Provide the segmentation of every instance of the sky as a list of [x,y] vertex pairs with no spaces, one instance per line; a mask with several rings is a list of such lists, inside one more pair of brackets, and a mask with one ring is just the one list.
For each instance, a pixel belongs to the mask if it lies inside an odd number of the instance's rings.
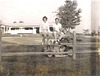
[[12,23],[14,21],[19,21],[21,20],[25,22],[25,23],[29,23],[36,24],[40,23],[41,19],[43,16],[47,16],[49,20],[49,22],[50,22],[54,21],[52,20],[55,16],[55,13],[52,13],[57,10],[58,7],[64,4],[64,0],[0,0],[0,10],[1,14],[0,17],[1,15],[1,20],[5,23]]
[[[64,6],[64,1],[66,0],[0,0],[0,20],[2,20],[2,22],[6,24],[7,23],[13,23],[13,21],[19,22],[21,20],[25,22],[23,23],[27,23],[35,25],[39,24],[37,25],[41,24],[42,18],[43,16],[47,16],[48,17],[48,21],[51,25],[53,23],[55,18],[56,18],[56,16],[54,12],[58,10],[58,7],[62,6],[63,4]],[[78,4],[78,8],[81,8],[82,10],[81,17],[82,15],[81,21],[82,19],[81,24],[75,29],[77,30],[81,32],[82,32],[82,29],[91,29],[91,0],[77,0]]]

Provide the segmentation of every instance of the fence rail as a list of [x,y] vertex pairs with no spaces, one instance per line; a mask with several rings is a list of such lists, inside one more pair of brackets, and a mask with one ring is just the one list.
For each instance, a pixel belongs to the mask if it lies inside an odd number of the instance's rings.
[[[76,60],[76,32],[73,32],[73,42],[71,43],[66,44],[68,43],[65,44],[67,45],[71,45],[70,44],[74,46],[72,46],[73,48],[72,52],[21,52],[17,53],[19,52],[15,53],[2,53],[1,50],[2,50],[1,47],[0,45],[0,60],[1,63],[2,56],[17,56],[30,55],[38,55],[42,54],[40,55],[49,54],[66,54],[71,53],[73,55],[73,59]],[[1,34],[0,36],[0,44],[1,46],[2,45],[1,42]]]
[[[1,57],[2,56],[19,56],[32,55],[45,55],[52,54],[50,55],[63,54],[72,54],[72,51],[67,51],[69,52],[23,52],[11,53],[2,53]],[[80,54],[81,52],[81,54],[92,53],[100,53],[100,51],[96,50],[97,51],[91,51],[83,50],[85,51],[80,51],[76,52],[76,54]]]
[[0,56],[18,56],[31,55],[44,55],[53,54],[51,55],[56,54],[69,54],[67,53],[71,54],[71,52],[18,52],[16,53],[4,53]]

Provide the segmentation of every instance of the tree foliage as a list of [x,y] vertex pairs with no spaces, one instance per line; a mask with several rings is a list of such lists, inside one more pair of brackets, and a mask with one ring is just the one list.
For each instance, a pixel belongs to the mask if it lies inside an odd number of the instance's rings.
[[17,23],[15,20],[13,23]]
[[19,21],[19,23],[24,23],[24,21]]
[[57,15],[60,19],[60,23],[62,24],[63,28],[68,28],[66,29],[70,28],[68,29],[73,29],[78,25],[80,24],[81,20],[80,21],[81,15],[80,17],[81,9],[77,9],[77,7],[78,5],[76,0],[70,1],[72,0],[66,0],[64,5],[60,7],[59,7]]

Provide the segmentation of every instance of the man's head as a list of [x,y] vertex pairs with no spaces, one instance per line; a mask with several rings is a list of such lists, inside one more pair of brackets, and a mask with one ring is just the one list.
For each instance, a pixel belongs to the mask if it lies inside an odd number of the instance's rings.
[[59,18],[55,18],[55,23],[58,24],[59,22]]
[[42,19],[45,23],[48,19],[45,15]]

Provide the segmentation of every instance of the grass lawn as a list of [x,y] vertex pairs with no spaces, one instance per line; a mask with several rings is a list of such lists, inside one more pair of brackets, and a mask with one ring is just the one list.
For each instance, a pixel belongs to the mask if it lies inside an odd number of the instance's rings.
[[[32,55],[20,56],[6,57],[2,57],[2,62],[0,64],[0,76],[98,76],[100,75],[99,72],[100,67],[98,63],[100,63],[99,54],[97,53],[83,53],[85,54],[78,53],[76,59],[77,60],[74,60],[70,57],[57,58],[53,57],[49,58],[45,55]],[[33,52],[42,51],[44,46],[41,46],[41,37],[39,35],[35,36],[31,35],[28,37],[25,35],[21,37],[16,36],[14,37],[8,36],[10,37],[2,37],[2,52],[28,52]],[[90,44],[88,45],[77,45],[77,51],[91,50],[95,51],[98,47],[94,44]],[[95,42],[95,39],[93,38],[88,38],[83,36],[82,39],[82,41],[76,43],[82,43]]]

